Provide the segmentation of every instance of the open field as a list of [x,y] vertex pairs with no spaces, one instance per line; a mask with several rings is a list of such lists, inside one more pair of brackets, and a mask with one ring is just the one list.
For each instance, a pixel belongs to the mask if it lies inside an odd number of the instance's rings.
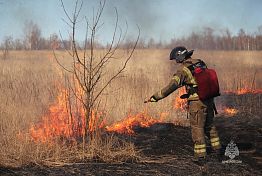
[[[97,144],[85,155],[84,159],[88,160],[90,164],[78,166],[69,164],[68,169],[65,163],[82,162],[83,156],[78,146],[70,147],[56,143],[51,146],[46,144],[40,144],[32,141],[28,132],[31,126],[40,122],[43,116],[49,112],[49,107],[55,103],[65,81],[61,68],[54,62],[52,51],[12,51],[6,60],[0,60],[0,165],[4,168],[0,170],[0,174],[12,175],[13,174],[30,175],[27,170],[35,175],[46,175],[56,171],[58,175],[66,175],[71,170],[75,170],[71,174],[85,173],[89,175],[95,174],[97,168],[102,170],[100,175],[111,175],[113,170],[119,170],[119,175],[124,175],[134,169],[139,168],[137,173],[132,171],[131,175],[143,175],[142,170],[146,171],[144,175],[173,175],[168,170],[180,173],[184,172],[190,174],[202,172],[198,168],[188,161],[191,157],[192,145],[188,125],[188,120],[185,112],[173,108],[178,93],[174,93],[158,103],[144,104],[144,100],[167,84],[176,69],[176,65],[168,59],[169,50],[137,50],[134,54],[122,76],[112,82],[102,97],[100,110],[106,113],[106,121],[108,125],[124,119],[129,115],[144,112],[158,119],[164,112],[165,116],[164,122],[180,125],[179,127],[173,126],[166,131],[152,131],[148,130],[137,132],[137,135],[130,137],[116,135],[108,138],[107,145]],[[211,169],[211,173],[219,175],[221,170],[226,174],[238,175],[242,173],[248,175],[255,175],[259,173],[258,166],[261,162],[262,106],[261,93],[252,94],[252,90],[262,90],[262,51],[195,51],[194,58],[200,58],[206,61],[209,67],[216,69],[219,77],[222,95],[217,100],[217,106],[220,113],[217,118],[222,140],[225,146],[232,139],[237,142],[252,143],[252,148],[256,151],[251,154],[247,154],[242,156],[243,165],[234,165],[233,170],[227,165],[225,171],[222,164],[217,164],[216,169]],[[119,67],[119,59],[109,64],[105,77],[113,74]],[[225,106],[237,109],[238,113],[230,117],[222,111]],[[70,60],[65,52],[58,51],[57,54],[64,57],[62,61],[69,65]],[[109,165],[96,163],[92,165],[92,158],[105,162]],[[113,146],[118,146],[121,150],[111,153]],[[49,165],[38,173],[39,168],[37,165]],[[94,155],[97,146],[100,146],[99,156]],[[247,90],[247,93],[239,95],[239,90]],[[121,144],[114,137],[124,138]],[[160,150],[162,143],[167,145],[166,149]],[[119,57],[128,51],[119,51]],[[64,165],[60,168],[52,167],[57,165]],[[211,160],[210,167],[215,165]],[[85,167],[91,170],[84,172]],[[10,167],[18,167],[18,169],[10,169]],[[167,169],[160,169],[162,166]]]

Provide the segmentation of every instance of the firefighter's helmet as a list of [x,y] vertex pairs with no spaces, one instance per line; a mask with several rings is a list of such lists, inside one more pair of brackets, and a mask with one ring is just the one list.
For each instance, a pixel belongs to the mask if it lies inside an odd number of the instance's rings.
[[175,48],[171,51],[170,56],[170,60],[176,60],[177,63],[181,63],[185,60],[191,57],[194,51],[195,50],[191,50],[189,51],[183,46],[179,46]]

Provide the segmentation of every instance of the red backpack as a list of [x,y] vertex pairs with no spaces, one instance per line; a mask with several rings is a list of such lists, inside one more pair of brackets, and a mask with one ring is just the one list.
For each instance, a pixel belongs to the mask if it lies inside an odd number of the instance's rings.
[[220,96],[219,85],[218,78],[215,70],[207,68],[206,64],[201,60],[200,61],[188,67],[196,80],[198,86],[197,89],[197,93],[199,97],[200,100],[207,100],[207,99],[215,97]]

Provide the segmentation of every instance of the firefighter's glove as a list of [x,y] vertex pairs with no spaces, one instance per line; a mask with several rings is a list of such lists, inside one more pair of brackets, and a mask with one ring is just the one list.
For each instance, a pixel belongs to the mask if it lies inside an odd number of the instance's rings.
[[153,96],[152,95],[149,99],[144,101],[144,103],[153,102],[157,102],[156,98]]

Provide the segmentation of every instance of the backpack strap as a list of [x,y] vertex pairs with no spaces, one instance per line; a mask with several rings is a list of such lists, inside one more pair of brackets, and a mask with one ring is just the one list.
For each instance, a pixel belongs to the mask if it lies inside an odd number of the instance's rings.
[[195,63],[187,67],[191,72],[193,75],[194,73],[196,68],[206,69],[207,67],[205,63],[201,60],[199,58],[198,62]]

